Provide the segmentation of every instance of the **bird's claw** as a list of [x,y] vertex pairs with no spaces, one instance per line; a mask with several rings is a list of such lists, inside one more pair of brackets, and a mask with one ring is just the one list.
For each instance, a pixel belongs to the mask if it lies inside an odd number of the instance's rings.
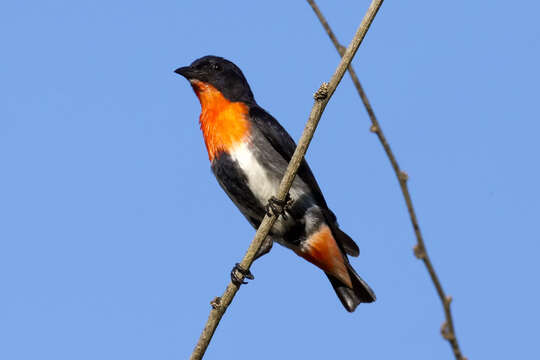
[[270,216],[275,215],[279,217],[281,215],[285,219],[287,219],[286,211],[291,207],[293,201],[292,200],[288,192],[284,200],[280,200],[273,196],[269,198],[267,205],[265,207],[266,214]]
[[[253,274],[247,269],[245,269],[238,263],[237,262],[231,271],[231,280],[235,285],[239,286],[243,284],[247,284],[247,282],[243,279],[248,279],[253,280],[254,278]],[[238,277],[238,273],[242,275]]]

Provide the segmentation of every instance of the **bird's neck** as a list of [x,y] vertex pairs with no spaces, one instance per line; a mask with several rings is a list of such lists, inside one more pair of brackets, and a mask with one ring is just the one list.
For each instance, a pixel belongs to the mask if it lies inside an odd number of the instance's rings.
[[241,102],[232,102],[225,98],[221,92],[211,85],[198,81],[192,83],[193,88],[201,104],[200,125],[204,138],[210,161],[211,161],[222,152],[229,152],[236,146],[245,140],[249,133],[249,124],[248,117],[249,109],[247,105]]

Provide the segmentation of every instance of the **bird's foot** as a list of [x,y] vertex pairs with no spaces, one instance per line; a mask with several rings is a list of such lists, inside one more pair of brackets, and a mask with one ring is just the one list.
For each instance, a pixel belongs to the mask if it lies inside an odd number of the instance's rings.
[[[231,280],[235,285],[239,286],[243,284],[247,284],[247,282],[243,279],[248,279],[253,280],[254,278],[253,274],[247,269],[245,269],[238,263],[237,262],[231,271]],[[238,276],[239,273],[242,276]]]
[[275,196],[270,197],[266,206],[265,207],[266,214],[270,216],[275,215],[278,217],[281,215],[284,219],[287,219],[286,211],[291,207],[293,202],[288,192],[286,198],[283,200],[278,200]]

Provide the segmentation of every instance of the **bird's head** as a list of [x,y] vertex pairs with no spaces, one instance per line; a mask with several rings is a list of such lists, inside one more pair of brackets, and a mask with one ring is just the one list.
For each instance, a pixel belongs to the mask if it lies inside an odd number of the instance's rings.
[[191,65],[179,68],[175,70],[176,73],[183,76],[188,80],[199,97],[206,91],[219,91],[225,98],[231,102],[235,102],[254,103],[254,98],[248,83],[240,69],[232,62],[220,57],[214,56],[205,56],[194,61]]

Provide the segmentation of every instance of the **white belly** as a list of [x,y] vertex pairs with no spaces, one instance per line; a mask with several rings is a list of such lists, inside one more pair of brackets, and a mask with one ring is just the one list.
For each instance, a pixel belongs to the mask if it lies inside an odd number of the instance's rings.
[[230,154],[232,159],[236,161],[247,178],[248,186],[256,198],[264,205],[267,203],[269,198],[276,195],[279,187],[279,183],[275,178],[269,177],[266,171],[257,160],[253,154],[249,149],[247,144],[243,143],[235,148]]

